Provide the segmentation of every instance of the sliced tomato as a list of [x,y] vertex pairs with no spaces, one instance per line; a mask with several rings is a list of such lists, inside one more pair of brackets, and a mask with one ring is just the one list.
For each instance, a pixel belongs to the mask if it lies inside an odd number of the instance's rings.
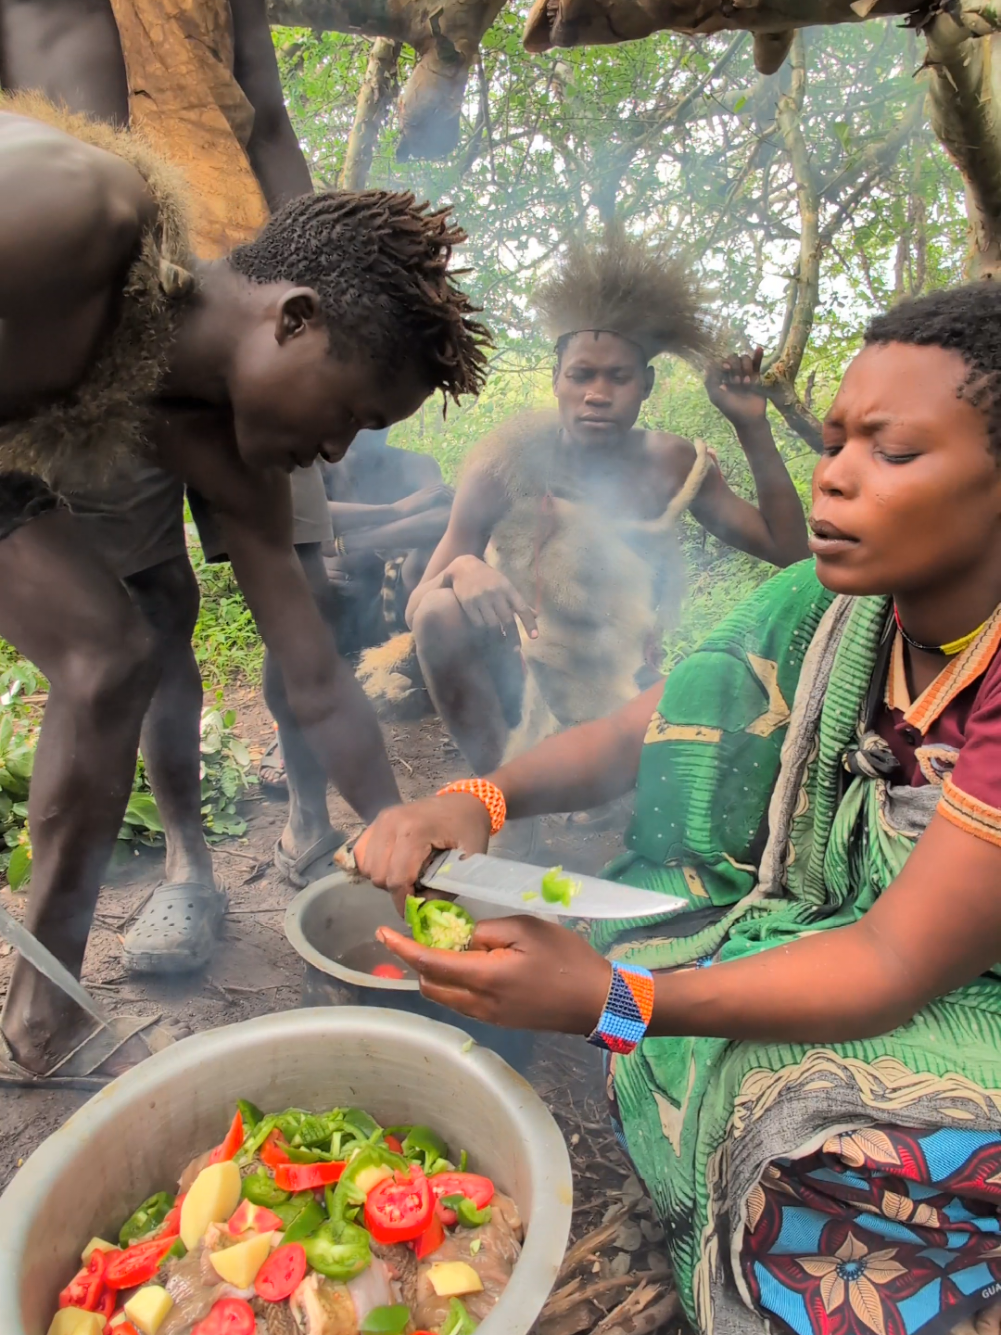
[[109,1329],[113,1330],[113,1335],[141,1335],[136,1327],[128,1319],[118,1323]]
[[289,1162],[289,1157],[287,1153],[288,1143],[279,1129],[275,1128],[267,1137],[260,1149],[259,1156],[263,1163],[272,1168]]
[[180,1230],[180,1218],[181,1210],[186,1194],[177,1197],[174,1207],[169,1211],[156,1235],[157,1238],[178,1237]]
[[424,1232],[412,1241],[412,1246],[416,1257],[419,1262],[437,1250],[445,1241],[445,1232],[443,1224],[436,1211],[432,1216],[431,1222]]
[[94,1312],[102,1311],[102,1300],[105,1295],[107,1266],[109,1253],[101,1249],[94,1249],[86,1266],[80,1270],[71,1282],[59,1295],[58,1304],[60,1308],[71,1306]]
[[117,1290],[137,1287],[148,1282],[156,1274],[165,1255],[175,1245],[176,1237],[158,1237],[149,1241],[130,1246],[124,1252],[107,1253],[108,1259],[104,1280],[108,1288]]
[[256,1317],[249,1303],[242,1299],[229,1297],[218,1300],[213,1306],[206,1317],[192,1328],[191,1335],[255,1335],[256,1325]]
[[393,1152],[402,1156],[403,1152],[402,1145],[398,1138],[391,1134],[386,1134],[383,1139],[387,1148]]
[[279,1302],[289,1297],[301,1282],[306,1273],[307,1261],[305,1250],[299,1242],[280,1246],[274,1251],[258,1272],[255,1282],[255,1291],[259,1297],[270,1302]]
[[294,1192],[319,1188],[338,1182],[346,1167],[346,1160],[311,1164],[299,1164],[285,1163],[277,1165],[275,1169],[275,1185],[281,1189]]
[[386,979],[401,980],[405,977],[405,973],[404,969],[391,963],[379,963],[374,966],[371,971],[373,976]]
[[454,1210],[440,1204],[442,1197],[457,1195],[464,1195],[473,1202],[477,1209],[482,1209],[491,1201],[495,1192],[494,1183],[482,1175],[453,1171],[434,1175],[428,1181],[434,1197],[438,1203],[437,1210],[438,1216],[446,1226],[451,1227],[457,1223],[457,1216]]
[[232,1160],[243,1144],[244,1138],[244,1128],[241,1113],[237,1111],[222,1143],[213,1150],[208,1163],[213,1164]]
[[365,1225],[376,1242],[387,1244],[409,1241],[417,1238],[428,1229],[434,1217],[435,1203],[426,1177],[419,1167],[412,1165],[408,1173],[399,1172],[377,1184],[367,1195],[364,1210]]
[[284,1229],[285,1225],[280,1217],[266,1208],[252,1204],[249,1200],[244,1199],[229,1220],[226,1227],[231,1234],[239,1234],[249,1231],[264,1233]]

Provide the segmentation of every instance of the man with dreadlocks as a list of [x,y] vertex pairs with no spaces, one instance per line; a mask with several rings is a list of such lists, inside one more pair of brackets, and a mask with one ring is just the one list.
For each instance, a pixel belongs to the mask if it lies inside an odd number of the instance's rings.
[[[360,815],[369,818],[399,798],[375,719],[336,649],[293,551],[288,473],[318,458],[340,459],[360,428],[380,429],[413,413],[436,387],[453,396],[478,392],[484,378],[484,333],[448,272],[452,248],[465,238],[444,211],[430,212],[408,196],[376,191],[305,196],[282,207],[255,240],[208,264],[189,254],[183,199],[172,175],[138,138],[28,96],[0,98],[0,634],[40,667],[51,684],[32,782],[29,815],[35,857],[26,925],[63,963],[79,975],[99,884],[131,790],[140,726],[161,669],[149,628],[113,570],[91,550],[47,478],[68,486],[98,478],[129,453],[146,456],[193,487],[216,512],[232,567],[282,674],[287,699],[312,756]],[[15,969],[2,1016],[0,1080],[89,1079],[140,1022],[95,1034],[77,1006],[20,959]],[[208,931],[206,905],[193,904],[186,916]],[[214,922],[225,908],[218,900],[207,911]]]
[[711,344],[690,279],[678,265],[617,232],[597,246],[574,244],[557,274],[536,293],[536,304],[557,344],[553,383],[559,411],[518,415],[482,441],[469,457],[447,530],[407,608],[429,693],[469,762],[479,774],[557,730],[607,714],[638,693],[645,663],[658,665],[662,632],[676,613],[683,577],[674,528],[686,508],[722,541],[782,567],[806,555],[806,528],[800,501],[771,436],[758,381],[760,353],[711,368],[706,385],[711,399],[733,424],[752,468],[759,507],[734,495],[703,444],[634,425],[654,382],[653,358],[661,352],[704,358]]

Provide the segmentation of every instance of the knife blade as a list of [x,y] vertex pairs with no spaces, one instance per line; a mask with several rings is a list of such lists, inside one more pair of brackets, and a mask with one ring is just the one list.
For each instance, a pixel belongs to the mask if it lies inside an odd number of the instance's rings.
[[464,856],[454,849],[435,856],[421,874],[420,885],[424,888],[503,908],[514,913],[531,913],[539,916],[595,919],[614,918],[646,918],[668,915],[688,907],[686,899],[640,889],[595,877],[567,873],[579,890],[570,900],[569,906],[544,900],[541,893],[542,881],[547,869],[535,865],[477,854]]

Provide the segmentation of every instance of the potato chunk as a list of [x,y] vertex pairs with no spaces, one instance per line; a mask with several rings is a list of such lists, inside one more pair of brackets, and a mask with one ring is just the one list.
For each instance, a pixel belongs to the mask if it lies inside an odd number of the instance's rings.
[[154,1335],[173,1307],[173,1299],[165,1289],[157,1285],[148,1285],[139,1289],[125,1305],[126,1317],[145,1335]]
[[269,1255],[273,1235],[269,1233],[252,1236],[245,1241],[210,1254],[209,1261],[222,1280],[239,1289],[248,1289],[253,1285],[258,1272]]
[[239,1204],[242,1185],[240,1171],[232,1160],[207,1166],[198,1175],[182,1203],[180,1221],[180,1237],[187,1250],[194,1250],[210,1223],[227,1221]]
[[50,1325],[47,1335],[102,1335],[105,1320],[100,1314],[73,1307],[66,1307],[57,1312]]
[[483,1287],[480,1277],[470,1264],[462,1261],[433,1263],[428,1270],[428,1279],[438,1297],[453,1297],[481,1291]]

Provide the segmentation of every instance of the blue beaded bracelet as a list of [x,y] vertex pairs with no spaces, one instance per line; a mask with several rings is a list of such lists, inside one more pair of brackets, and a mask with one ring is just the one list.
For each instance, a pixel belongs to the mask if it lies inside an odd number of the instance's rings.
[[614,1053],[625,1055],[633,1051],[644,1036],[651,1020],[654,1002],[654,982],[652,973],[644,968],[612,962],[612,975],[608,993],[602,1013],[587,1042]]

